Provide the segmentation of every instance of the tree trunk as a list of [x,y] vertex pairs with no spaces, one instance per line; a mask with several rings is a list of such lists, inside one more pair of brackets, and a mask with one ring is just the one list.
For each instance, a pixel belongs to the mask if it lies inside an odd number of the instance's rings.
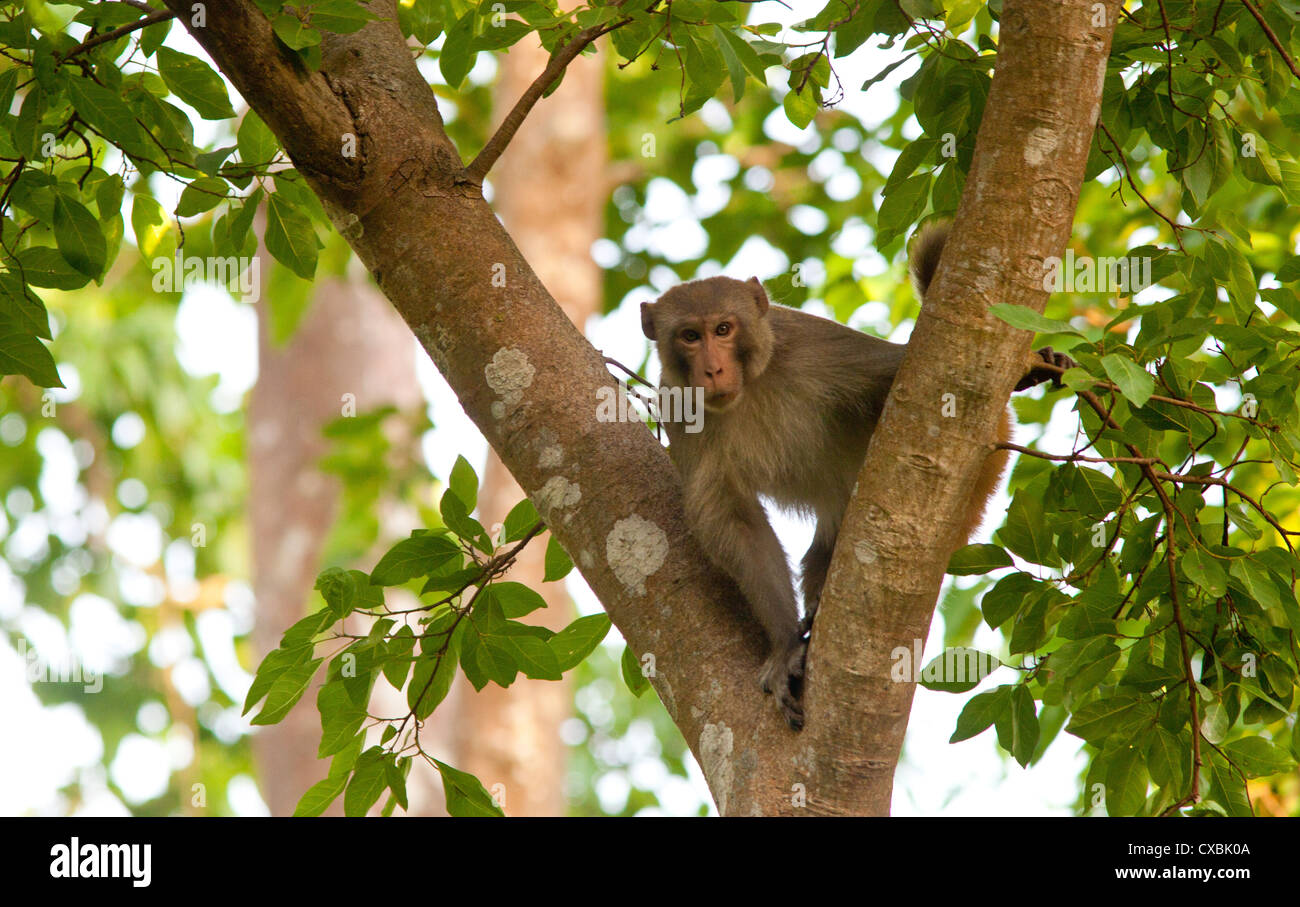
[[[699,761],[722,814],[885,812],[912,690],[889,682],[889,652],[899,639],[924,638],[957,514],[970,489],[1026,346],[1025,336],[991,321],[984,312],[989,301],[1043,301],[1031,266],[1064,244],[1094,122],[1117,4],[1062,0],[1046,12],[1027,0],[1005,0],[997,71],[953,245],[934,285],[934,305],[923,314],[864,466],[870,477],[850,510],[810,654],[805,730],[796,736],[756,689],[764,639],[732,584],[708,564],[684,523],[679,482],[666,454],[642,424],[598,421],[597,390],[616,386],[601,357],[561,311],[496,218],[445,132],[435,101],[396,27],[392,0],[369,4],[381,17],[351,36],[326,36],[321,71],[309,72],[274,41],[269,23],[250,0],[209,2],[209,27],[190,31],[272,129],[360,257],[455,390],[462,404],[563,544],[634,650],[655,656],[653,684]],[[945,443],[936,455],[932,403],[949,391],[958,395],[960,414],[937,429]],[[338,153],[349,134],[361,140],[357,157]],[[166,0],[188,22],[187,0]]]

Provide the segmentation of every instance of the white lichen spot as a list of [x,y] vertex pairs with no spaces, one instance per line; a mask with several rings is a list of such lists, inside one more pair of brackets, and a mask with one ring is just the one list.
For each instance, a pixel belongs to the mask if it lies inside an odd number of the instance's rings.
[[864,540],[860,540],[854,543],[853,550],[855,558],[861,563],[865,565],[873,564],[877,558],[877,553],[873,546]]
[[1024,150],[1024,159],[1029,166],[1035,167],[1043,165],[1056,149],[1059,142],[1059,135],[1056,130],[1045,126],[1038,126],[1032,130],[1027,138]]
[[550,519],[560,510],[570,508],[577,504],[581,497],[581,490],[578,484],[570,481],[562,476],[554,476],[545,483],[538,493],[536,503],[540,511]]
[[502,402],[507,408],[516,404],[522,399],[524,390],[530,386],[536,372],[524,352],[516,348],[497,350],[492,360],[484,369],[485,377],[491,390],[502,398]]
[[593,568],[595,564],[594,556],[586,549],[580,551],[578,561],[580,566],[585,570],[589,570]]
[[706,723],[700,734],[699,743],[699,751],[701,767],[713,793],[721,816],[726,814],[727,797],[732,785],[734,770],[732,755],[734,745],[733,732],[722,722],[716,724]]
[[652,522],[634,514],[617,522],[606,539],[606,558],[616,577],[635,595],[645,595],[645,580],[659,570],[667,557],[668,541],[665,531]]
[[494,419],[501,419],[505,414],[505,404],[499,401],[491,403],[490,412]]
[[553,445],[544,448],[541,452],[539,459],[539,467],[543,469],[552,469],[557,468],[562,464],[563,458],[563,447],[559,445]]
[[816,759],[814,750],[810,744],[806,744],[797,750],[791,758],[792,764],[796,770],[806,776],[811,776],[814,772]]

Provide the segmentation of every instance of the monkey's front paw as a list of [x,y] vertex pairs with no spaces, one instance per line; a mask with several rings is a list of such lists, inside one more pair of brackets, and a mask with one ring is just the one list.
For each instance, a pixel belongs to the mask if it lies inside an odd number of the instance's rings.
[[[1038,349],[1030,356],[1031,366],[1017,384],[1015,390],[1024,390],[1050,380],[1057,389],[1062,386],[1060,371],[1074,367],[1079,364],[1066,354],[1057,352],[1049,346]],[[1044,369],[1043,365],[1052,366]]]
[[765,664],[760,675],[760,685],[763,691],[773,695],[789,726],[796,731],[803,729],[804,719],[801,698],[806,655],[806,642],[801,639],[781,651],[774,651]]

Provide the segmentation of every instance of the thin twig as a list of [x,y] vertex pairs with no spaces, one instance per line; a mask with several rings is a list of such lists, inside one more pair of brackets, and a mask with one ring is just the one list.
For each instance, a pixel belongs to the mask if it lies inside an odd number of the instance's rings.
[[107,43],[132,32],[172,18],[176,15],[171,10],[154,10],[141,19],[118,27],[102,34],[93,37],[74,47],[59,58],[61,62],[65,62],[73,57],[102,44]]

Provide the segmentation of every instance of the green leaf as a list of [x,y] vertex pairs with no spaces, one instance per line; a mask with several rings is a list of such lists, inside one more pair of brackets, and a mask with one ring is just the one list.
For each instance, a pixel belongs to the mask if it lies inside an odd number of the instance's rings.
[[1217,558],[1197,547],[1189,547],[1182,552],[1177,563],[1185,577],[1190,580],[1212,597],[1219,598],[1227,592],[1227,576]]
[[627,687],[635,696],[639,697],[650,687],[649,680],[643,673],[639,662],[629,646],[625,645],[620,662],[622,676]]
[[385,762],[385,774],[388,788],[392,791],[393,797],[404,811],[409,808],[404,767],[410,765],[410,759],[404,759],[401,766],[391,759]]
[[1026,683],[1017,684],[1012,694],[1011,701],[1012,744],[1009,750],[1013,756],[1022,767],[1027,767],[1033,755],[1038,742],[1040,730],[1035,703]]
[[109,137],[111,141],[137,156],[147,152],[146,139],[131,109],[122,99],[118,92],[100,85],[88,78],[71,78],[66,81],[70,99],[78,115],[97,131]]
[[726,66],[727,72],[732,84],[733,96],[733,102],[738,103],[743,99],[747,77],[745,68],[732,46],[727,39],[727,32],[718,26],[714,25],[715,43]]
[[561,580],[571,572],[574,564],[555,537],[551,535],[548,540],[545,558],[544,582],[551,582]]
[[446,807],[448,814],[454,817],[504,817],[504,812],[493,801],[478,779],[470,774],[456,769],[440,761],[435,759],[444,786]]
[[[318,634],[335,622],[336,616],[328,609],[322,609],[306,616],[290,627],[283,635],[279,644],[280,649],[300,649],[311,644]],[[319,577],[316,585],[319,587]]]
[[72,267],[56,248],[45,246],[33,246],[19,251],[16,256],[20,266],[23,279],[32,286],[53,288],[65,290],[78,289],[86,285],[91,278],[84,273]]
[[820,91],[810,80],[809,84],[805,85],[802,91],[789,90],[783,101],[784,112],[792,124],[801,129],[808,126],[812,121],[820,108]]
[[1228,759],[1242,770],[1248,778],[1266,777],[1292,771],[1296,765],[1296,761],[1284,750],[1262,737],[1248,737],[1225,744],[1223,750]]
[[959,549],[951,556],[946,572],[953,575],[971,575],[987,573],[998,568],[1012,566],[1014,562],[1009,554],[1001,546],[990,544],[972,544]]
[[257,715],[252,718],[250,723],[256,725],[267,725],[279,722],[292,708],[302,696],[323,659],[317,658],[303,664],[295,664],[284,670],[271,685],[262,708]]
[[533,636],[512,635],[506,638],[506,645],[510,648],[515,663],[520,671],[530,678],[535,679],[558,681],[562,676],[557,655],[543,639]]
[[32,333],[43,339],[52,339],[49,316],[42,299],[29,288],[18,276],[15,272],[0,273],[0,323],[10,322],[13,327]]
[[1158,724],[1149,736],[1146,752],[1146,761],[1152,780],[1158,785],[1176,792],[1180,791],[1184,782],[1183,766],[1190,756],[1189,748],[1181,743],[1179,738]]
[[460,538],[470,542],[482,552],[491,553],[493,549],[492,544],[481,524],[470,516],[468,510],[458,496],[449,489],[441,498],[439,507],[442,520],[447,527]]
[[175,210],[176,217],[194,216],[210,210],[220,203],[226,200],[229,187],[224,179],[212,177],[204,177],[193,180],[182,193]]
[[1231,723],[1226,709],[1221,701],[1216,700],[1205,707],[1201,721],[1200,730],[1205,739],[1215,745],[1222,743],[1227,734]]
[[237,131],[237,141],[241,162],[251,165],[261,165],[271,162],[279,152],[279,145],[277,139],[257,114],[250,109],[245,115]]
[[416,577],[426,575],[434,569],[454,557],[460,556],[460,550],[453,541],[444,535],[421,532],[397,543],[383,556],[370,575],[370,583],[386,586],[398,585]]
[[968,701],[957,719],[956,727],[949,743],[954,743],[974,737],[988,728],[1011,707],[1012,685],[1002,685],[979,694]]
[[552,650],[556,654],[561,672],[567,672],[582,662],[606,636],[611,626],[608,616],[602,613],[579,618],[547,641]]
[[1066,728],[1067,732],[1080,737],[1090,743],[1098,743],[1115,734],[1123,735],[1135,730],[1150,718],[1150,709],[1145,707],[1145,700],[1131,697],[1111,696],[1087,704],[1076,710]]
[[343,750],[359,732],[366,717],[366,710],[355,704],[341,681],[332,681],[321,686],[317,696],[317,708],[321,717],[322,735],[318,751],[318,758],[327,757]]
[[525,585],[517,582],[492,582],[483,594],[491,597],[500,605],[502,613],[506,618],[518,618],[539,609],[546,607],[546,601],[539,593]]
[[964,693],[974,688],[986,677],[1001,665],[1000,660],[993,655],[971,648],[953,647],[947,648],[923,668],[919,681],[922,686],[931,690],[954,693]]
[[1040,590],[1041,583],[1026,573],[1016,573],[1002,578],[985,594],[980,607],[986,623],[994,630],[1017,613],[1021,605]]
[[474,30],[475,11],[471,9],[458,18],[456,22],[449,28],[439,58],[439,68],[448,86],[453,89],[459,88],[465,77],[473,66],[476,55],[471,49]]
[[478,479],[471,465],[463,456],[458,456],[452,469],[449,483],[451,492],[464,504],[467,513],[473,511],[477,502]]
[[1032,331],[1037,334],[1063,334],[1083,337],[1082,333],[1066,322],[1048,318],[1028,307],[1004,303],[996,303],[989,306],[989,311],[1000,320],[1016,328]]
[[0,375],[11,374],[24,375],[36,385],[42,387],[63,387],[52,355],[38,337],[10,321],[0,322]]
[[358,759],[344,796],[344,807],[345,815],[352,817],[364,816],[387,786],[385,767],[385,756],[380,747],[376,746],[364,751]]
[[102,274],[106,264],[107,248],[103,232],[97,219],[86,207],[79,202],[60,194],[54,200],[54,231],[59,252],[67,262],[80,272],[92,278],[97,278]]
[[230,118],[234,116],[224,84],[219,76],[202,60],[166,47],[160,47],[156,55],[159,72],[169,89],[190,106],[204,119],[215,120]]
[[503,524],[504,532],[504,542],[514,542],[523,538],[541,520],[530,499],[524,498],[510,512],[505,519]]
[[1111,353],[1102,357],[1101,363],[1107,375],[1120,391],[1134,406],[1141,407],[1145,405],[1154,391],[1154,379],[1148,372],[1131,360],[1118,354]]
[[878,214],[878,244],[886,244],[916,221],[924,210],[928,199],[931,181],[931,174],[922,173],[910,177],[893,187],[887,189]]
[[267,248],[276,259],[302,278],[311,279],[315,274],[318,250],[322,247],[307,214],[278,193],[269,195],[265,240]]
[[343,791],[347,785],[350,773],[343,773],[336,776],[332,774],[315,784],[302,796],[293,813],[293,817],[311,817],[320,816]]
[[1111,756],[1106,770],[1105,795],[1106,811],[1109,816],[1136,816],[1141,812],[1146,800],[1147,784],[1147,770],[1140,751],[1135,747],[1124,747]]

